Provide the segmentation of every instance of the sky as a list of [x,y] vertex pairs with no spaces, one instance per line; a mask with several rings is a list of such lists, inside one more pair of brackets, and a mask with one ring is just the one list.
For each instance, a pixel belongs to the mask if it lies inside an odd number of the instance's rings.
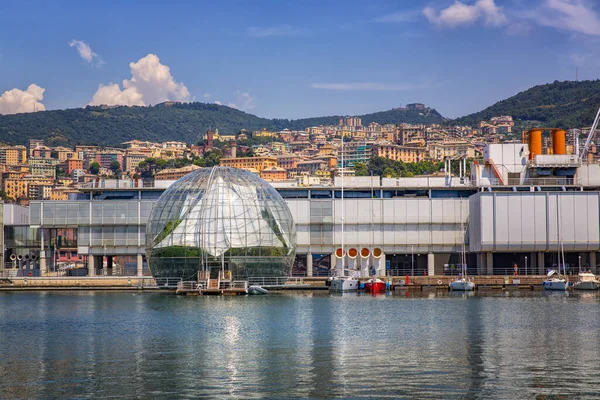
[[350,0],[338,1],[316,0],[286,1],[275,0],[231,1],[59,1],[0,0],[0,114],[83,107],[89,104],[153,105],[167,100],[208,102],[228,105],[265,118],[295,118],[331,115],[355,115],[385,110],[421,101],[447,117],[457,117],[480,110],[535,85],[566,80],[600,78],[600,0]]

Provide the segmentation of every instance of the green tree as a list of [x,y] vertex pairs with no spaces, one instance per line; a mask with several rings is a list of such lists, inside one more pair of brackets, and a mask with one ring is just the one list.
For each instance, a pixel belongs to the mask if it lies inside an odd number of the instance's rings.
[[220,160],[223,156],[223,153],[218,149],[214,149],[204,154],[205,166],[207,167],[211,167],[217,165],[219,165],[220,161]]
[[95,161],[89,165],[89,172],[92,174],[97,175],[99,172],[101,167],[99,163]]
[[117,175],[117,172],[121,170],[121,165],[117,160],[113,160],[110,165],[110,170],[114,173],[112,174]]
[[388,167],[384,170],[383,175],[384,177],[391,178],[395,178],[399,177],[398,173],[392,167]]
[[368,166],[363,163],[359,163],[356,163],[354,167],[355,172],[355,176],[369,176],[369,171],[367,167]]
[[8,196],[4,190],[0,190],[0,199],[1,199],[5,202],[14,202],[14,199]]

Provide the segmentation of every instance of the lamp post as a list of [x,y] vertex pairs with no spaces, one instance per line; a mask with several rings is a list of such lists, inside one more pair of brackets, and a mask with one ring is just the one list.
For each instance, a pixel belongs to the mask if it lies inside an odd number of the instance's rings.
[[527,262],[528,258],[529,257],[525,256],[525,275],[528,275],[527,270]]
[[578,264],[579,272],[581,272],[581,255],[579,255],[578,258]]

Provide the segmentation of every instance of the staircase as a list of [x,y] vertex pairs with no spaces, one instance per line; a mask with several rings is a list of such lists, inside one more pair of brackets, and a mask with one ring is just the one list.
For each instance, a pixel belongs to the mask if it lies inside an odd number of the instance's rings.
[[503,177],[498,168],[492,159],[487,159],[489,160],[485,160],[485,164],[490,166],[491,168],[498,180],[501,185],[505,185],[505,183]]

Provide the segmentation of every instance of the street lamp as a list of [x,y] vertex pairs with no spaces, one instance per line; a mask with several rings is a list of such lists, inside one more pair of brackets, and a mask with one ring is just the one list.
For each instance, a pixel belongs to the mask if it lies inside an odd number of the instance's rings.
[[581,272],[581,255],[579,255],[578,258],[578,262],[579,272]]
[[525,275],[529,274],[527,272],[527,262],[528,258],[529,257],[525,256]]

